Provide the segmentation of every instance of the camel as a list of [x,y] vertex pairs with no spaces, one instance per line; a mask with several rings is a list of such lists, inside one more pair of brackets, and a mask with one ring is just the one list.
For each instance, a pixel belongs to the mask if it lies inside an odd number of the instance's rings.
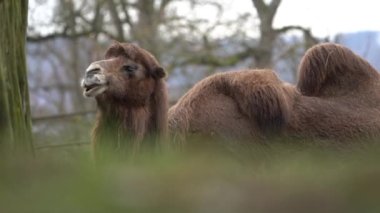
[[[82,94],[86,97],[95,97],[98,108],[96,121],[92,134],[92,140],[93,148],[96,152],[103,149],[120,150],[134,150],[133,153],[140,149],[141,143],[144,139],[156,140],[155,139],[163,141],[167,133],[167,113],[168,109],[166,85],[163,79],[165,76],[165,72],[154,57],[147,51],[132,44],[125,44],[115,43],[110,46],[106,52],[104,60],[93,62],[87,69],[81,84],[84,90]],[[128,139],[134,143],[127,143]]]
[[165,72],[153,55],[136,45],[125,43],[113,43],[106,52],[104,60],[93,62],[86,71],[82,84],[84,96],[95,98],[98,106],[97,118],[93,133],[93,143],[95,150],[102,145],[117,149],[130,145],[124,141],[129,139],[133,142],[130,148],[137,151],[145,139],[154,139],[163,141],[169,131],[172,138],[183,140],[191,135],[198,135],[254,142],[261,142],[273,136],[341,141],[351,140],[359,138],[371,138],[380,136],[380,77],[376,70],[367,62],[347,48],[340,45],[330,43],[317,45],[306,52],[299,67],[299,78],[296,85],[291,85],[280,80],[273,70],[255,70],[249,69],[215,74],[204,79],[195,85],[173,106],[168,110],[167,91],[164,79]]

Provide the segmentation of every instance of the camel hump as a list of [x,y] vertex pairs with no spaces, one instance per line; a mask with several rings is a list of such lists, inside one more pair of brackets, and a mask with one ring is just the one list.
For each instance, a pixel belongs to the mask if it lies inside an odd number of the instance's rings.
[[341,45],[329,43],[325,43],[314,46],[307,51],[301,61],[298,72],[298,80],[297,87],[303,95],[312,96],[335,96],[347,94],[347,93],[364,88],[372,81],[378,78],[378,73],[367,61],[354,53],[349,49]]
[[267,85],[260,87],[256,88],[256,90],[252,92],[251,97],[247,100],[251,106],[250,111],[251,117],[255,119],[258,127],[266,134],[279,133],[287,121],[287,115],[286,102],[279,89],[271,85]]
[[280,133],[287,122],[289,111],[287,101],[282,86],[281,82],[273,71],[269,70],[257,70],[253,71],[249,71],[243,72],[237,75],[230,88],[228,93],[235,99],[241,111],[249,117],[265,135]]

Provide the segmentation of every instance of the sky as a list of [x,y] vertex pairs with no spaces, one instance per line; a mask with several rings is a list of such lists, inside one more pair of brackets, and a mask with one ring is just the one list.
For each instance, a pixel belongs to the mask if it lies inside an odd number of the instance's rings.
[[[312,30],[313,34],[322,37],[331,36],[338,33],[345,32],[351,32],[371,30],[380,31],[380,0],[283,0],[280,6],[274,22],[274,27],[279,27],[287,25],[299,25],[313,29]],[[252,10],[253,5],[250,0],[220,0],[230,5],[227,7],[230,8],[228,13],[232,15],[236,13],[248,12]]]
[[[371,30],[376,31],[380,31],[380,0],[283,0],[280,6],[274,22],[274,27],[279,27],[287,25],[300,25],[311,29],[313,34],[319,37],[329,37],[339,33]],[[225,14],[221,17],[224,19],[232,19],[239,14],[248,13],[254,13],[252,0],[216,0],[224,5],[226,9]],[[190,16],[198,16],[207,19],[212,23],[216,18],[216,14],[210,6],[206,6],[199,7],[194,11],[187,7],[180,7],[176,8],[183,14]],[[48,0],[48,6],[35,8],[35,2],[38,0],[30,0],[30,8],[34,8],[38,19],[46,22],[52,15],[52,10],[46,9],[52,6],[54,1]],[[247,29],[253,29],[253,26],[247,26]],[[49,26],[44,29],[49,31]],[[33,23],[31,19],[28,22]],[[46,23],[47,27],[50,24]]]

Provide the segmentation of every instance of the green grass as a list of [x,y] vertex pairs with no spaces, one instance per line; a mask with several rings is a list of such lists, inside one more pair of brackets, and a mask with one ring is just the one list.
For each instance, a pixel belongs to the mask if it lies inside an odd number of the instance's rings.
[[96,165],[92,162],[88,148],[43,150],[37,153],[37,159],[27,160],[22,158],[2,159],[0,166],[0,213],[27,212],[45,213],[106,212],[262,212],[380,212],[380,145],[372,144],[341,149],[336,149],[307,146],[277,145],[265,148],[257,146],[246,149],[234,149],[229,151],[209,146],[199,146],[179,152],[156,153],[148,152],[133,159],[110,159],[106,162]]

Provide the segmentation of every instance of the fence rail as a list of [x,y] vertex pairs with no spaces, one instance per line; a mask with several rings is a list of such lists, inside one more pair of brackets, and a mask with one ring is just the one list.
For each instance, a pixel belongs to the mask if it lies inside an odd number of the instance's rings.
[[83,146],[90,145],[90,142],[83,142],[85,141],[81,142],[68,143],[58,144],[54,144],[42,145],[34,147],[35,150],[39,150],[55,148],[71,147],[74,146]]
[[84,116],[90,114],[95,114],[96,111],[94,110],[88,110],[86,111],[80,111],[71,113],[61,114],[46,116],[36,117],[32,118],[32,122],[36,122],[52,120],[61,119],[66,119],[72,117],[80,116]]

